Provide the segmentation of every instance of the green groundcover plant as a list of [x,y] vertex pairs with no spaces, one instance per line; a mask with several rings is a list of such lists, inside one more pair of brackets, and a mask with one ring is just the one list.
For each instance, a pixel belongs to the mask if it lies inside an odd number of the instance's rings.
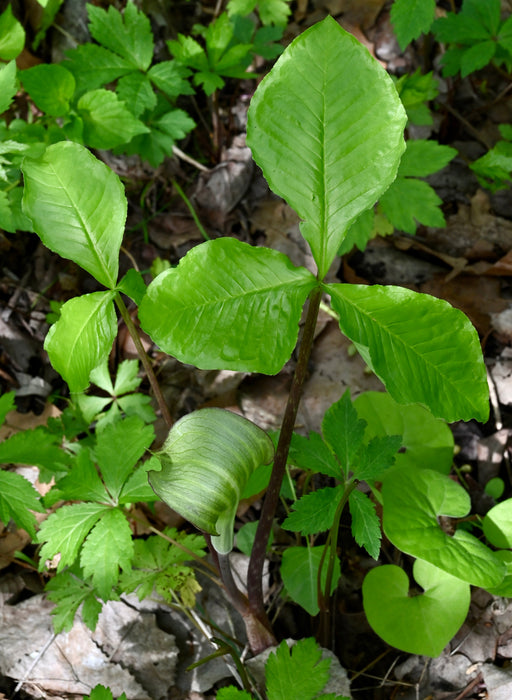
[[[458,630],[467,614],[471,584],[501,595],[512,595],[512,527],[509,498],[467,527],[470,499],[463,486],[449,477],[454,445],[446,422],[488,418],[487,375],[476,331],[464,314],[442,300],[399,287],[326,282],[326,276],[356,221],[378,202],[392,210],[390,187],[406,193],[418,171],[413,159],[423,152],[445,165],[452,153],[420,142],[406,150],[403,134],[408,117],[391,78],[355,39],[329,17],[304,32],[285,51],[258,88],[250,105],[247,138],[255,159],[273,191],[285,199],[301,217],[301,233],[311,248],[316,270],[295,267],[284,253],[226,238],[207,241],[188,252],[176,267],[165,270],[148,285],[134,269],[119,280],[119,254],[128,207],[120,179],[80,143],[62,140],[23,158],[23,214],[46,247],[84,268],[104,289],[66,301],[44,344],[51,361],[71,389],[70,407],[46,428],[14,436],[0,445],[2,461],[36,463],[55,483],[43,503],[21,475],[1,471],[0,518],[24,526],[41,546],[38,567],[43,571],[51,561],[58,572],[47,586],[56,606],[56,629],[68,629],[80,604],[87,624],[94,627],[102,602],[134,590],[143,597],[155,590],[169,601],[192,607],[198,587],[193,568],[203,566],[206,542],[230,600],[243,617],[253,653],[276,644],[263,602],[262,569],[280,496],[293,502],[281,528],[295,534],[282,555],[280,573],[287,595],[326,625],[330,619],[332,594],[340,577],[338,528],[347,504],[353,537],[376,562],[363,584],[363,603],[369,623],[387,643],[409,652],[437,656]],[[273,374],[279,372],[297,345],[297,363],[277,445],[256,424],[222,409],[200,409],[173,424],[124,299],[127,295],[138,306],[141,326],[162,351],[202,369],[226,369]],[[320,299],[328,297],[341,329],[388,390],[351,399],[348,391],[325,413],[320,434],[294,435],[295,420],[312,345]],[[151,452],[154,418],[147,402],[137,398],[137,365],[121,365],[113,382],[105,366],[117,332],[116,307],[132,336],[170,432],[160,450]],[[318,660],[317,646],[308,640],[290,654],[284,646],[267,665],[267,691],[270,699],[293,697],[281,689],[296,672],[286,665],[308,658],[309,697],[321,697],[329,671]],[[250,553],[247,596],[235,586],[228,556],[234,545],[234,523],[239,499],[266,491],[256,532],[245,532],[245,547]],[[137,502],[151,503],[158,497],[181,514],[205,536],[170,531],[139,540],[132,537]],[[411,596],[408,575],[400,566],[378,564],[382,532],[397,549],[415,559],[411,573],[422,592]],[[309,475],[302,490],[284,477],[290,464]],[[37,530],[33,513],[63,501],[73,503],[58,507]],[[252,685],[219,692],[220,698],[247,697]],[[84,394],[92,382],[107,392],[106,398]],[[13,403],[9,394],[0,400],[0,417],[4,418]],[[324,475],[325,488],[314,490],[315,474]],[[306,316],[299,340],[299,320]]]

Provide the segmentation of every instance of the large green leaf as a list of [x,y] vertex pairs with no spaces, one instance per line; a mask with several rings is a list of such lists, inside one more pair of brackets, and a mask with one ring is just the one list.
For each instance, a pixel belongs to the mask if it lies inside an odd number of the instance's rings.
[[295,268],[286,256],[274,250],[252,247],[229,237],[203,243],[192,250],[183,258],[176,269],[170,269],[155,278],[141,304],[139,313],[142,327],[162,349],[182,361],[204,369],[229,369],[276,374],[289,358],[297,340],[298,324],[305,299],[315,284],[315,277],[304,268]]
[[45,346],[53,366],[67,382],[72,393],[85,390],[89,384],[89,373],[108,356],[117,332],[116,316],[112,300],[114,292],[97,292],[72,299],[65,303],[61,310],[61,317],[50,329],[45,340]]
[[463,624],[468,611],[470,600],[470,585],[419,559],[414,562],[413,571],[414,577],[423,589],[423,594],[409,596],[409,582],[406,574],[399,566],[389,565],[381,566],[371,570],[365,578],[363,585],[363,602],[368,621],[372,627],[388,644],[410,653],[437,657]]
[[160,498],[197,527],[213,535],[212,544],[220,553],[228,553],[233,547],[233,526],[239,500],[250,475],[260,464],[271,462],[274,452],[273,443],[264,431],[243,417],[222,409],[208,408],[188,414],[174,425],[157,457],[162,465],[161,471],[149,470],[150,484]]
[[457,529],[453,534],[442,529],[439,518],[443,516],[459,518],[467,515],[470,510],[470,498],[466,491],[449,477],[429,469],[415,470],[396,468],[387,473],[383,480],[383,529],[389,540],[401,551],[429,562],[446,572],[470,584],[483,587],[497,586],[502,582],[505,574],[505,566],[496,558],[491,550],[465,530]]
[[248,143],[271,188],[291,205],[303,220],[302,232],[311,247],[322,279],[333,260],[348,228],[358,215],[374,203],[395,178],[400,157],[404,149],[403,133],[406,115],[392,82],[386,72],[359,42],[329,17],[303,33],[286,49],[268,76],[262,81],[250,104],[248,124]]
[[420,403],[426,405],[435,416],[450,422],[475,418],[485,422],[489,411],[486,372],[476,331],[465,315],[442,300],[399,287],[329,284],[324,287],[331,296],[332,305],[340,317],[340,330],[355,343],[366,361],[384,383],[391,396],[400,403]]
[[111,288],[115,286],[118,274],[118,257],[123,235],[127,209],[126,198],[118,176],[80,144],[69,142],[60,142],[47,148],[44,154],[38,159],[25,158],[22,167],[25,184],[23,199],[23,211],[32,221],[34,229],[46,246],[63,257],[71,259],[90,273],[102,284]]

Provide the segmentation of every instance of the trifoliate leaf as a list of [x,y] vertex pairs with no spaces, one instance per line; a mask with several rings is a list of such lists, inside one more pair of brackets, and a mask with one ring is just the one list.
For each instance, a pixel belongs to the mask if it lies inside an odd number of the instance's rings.
[[129,62],[109,50],[91,43],[86,43],[66,52],[66,60],[62,63],[75,77],[77,94],[98,88],[132,72],[133,68]]
[[56,604],[52,612],[54,630],[57,633],[71,630],[78,609],[83,603],[82,614],[82,619],[89,629],[94,630],[96,626],[98,617],[103,605],[97,599],[92,586],[86,582],[78,575],[79,567],[73,567],[73,571],[67,570],[57,574],[45,585],[45,591],[49,600]]
[[337,507],[343,493],[343,486],[325,488],[312,492],[303,496],[293,504],[291,512],[282,524],[282,528],[300,533],[305,536],[316,533],[325,531],[331,528]]
[[442,201],[429,184],[421,180],[409,178],[397,178],[381,198],[380,205],[384,213],[397,230],[411,234],[415,234],[418,223],[434,227],[444,227],[446,222],[440,207]]
[[136,464],[154,439],[154,431],[152,426],[146,426],[137,416],[132,416],[105,426],[102,430],[97,432],[97,442],[95,452],[97,461],[102,473],[103,480],[114,501],[116,501],[126,480],[133,470]]
[[92,36],[97,42],[120,56],[130,63],[133,68],[145,71],[149,68],[152,60],[154,47],[150,21],[143,12],[138,10],[134,2],[128,2],[123,15],[111,5],[106,11],[91,4],[86,5],[90,22],[89,28]]
[[342,474],[341,468],[330,448],[329,448],[318,433],[311,431],[308,438],[293,433],[289,455],[289,462],[299,468],[314,472],[318,472],[339,479]]
[[85,93],[79,100],[77,105],[78,113],[83,120],[84,134],[84,142],[94,148],[111,149],[129,142],[137,135],[150,132],[148,128],[130,112],[123,102],[122,103],[114,92],[103,89],[96,89]]
[[330,659],[321,659],[322,652],[313,638],[307,638],[299,641],[290,650],[285,640],[281,643],[275,652],[271,653],[265,666],[265,671],[268,697],[272,700],[312,700],[320,694],[329,679]]
[[117,584],[119,576],[119,567],[126,569],[130,568],[134,549],[131,529],[123,513],[117,509],[110,509],[96,524],[88,536],[81,550],[80,563],[87,577],[91,576],[94,586],[104,601],[111,599],[113,589]]
[[435,14],[436,4],[435,0],[395,0],[391,9],[391,20],[399,44],[402,52],[412,40],[416,39],[423,33],[428,32],[434,20]]
[[64,567],[73,564],[77,556],[79,549],[87,535],[98,519],[110,509],[108,505],[95,503],[82,503],[61,507],[47,518],[41,525],[37,538],[37,543],[44,543],[40,553],[40,568],[44,568],[45,560],[53,558],[56,554],[60,553],[60,560],[57,568],[57,572],[61,571]]
[[7,526],[11,519],[15,522],[17,526],[24,529],[34,538],[36,519],[31,511],[44,512],[39,500],[39,495],[30,482],[24,477],[17,473],[0,470],[0,520]]
[[377,560],[379,556],[381,537],[381,530],[379,520],[377,516],[374,504],[370,501],[369,497],[358,490],[353,490],[349,497],[349,506],[352,519],[351,527],[354,538],[358,545],[365,548],[368,553],[373,559]]
[[442,145],[435,141],[420,139],[407,141],[406,149],[401,159],[398,171],[398,177],[424,177],[434,173],[445,167],[457,154],[457,150],[448,146]]

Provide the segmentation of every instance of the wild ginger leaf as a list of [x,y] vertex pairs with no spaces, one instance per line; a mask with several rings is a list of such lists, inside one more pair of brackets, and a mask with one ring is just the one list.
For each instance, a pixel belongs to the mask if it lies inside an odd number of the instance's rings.
[[123,14],[111,5],[106,11],[91,4],[86,5],[90,23],[89,28],[92,36],[97,42],[120,56],[130,63],[133,68],[145,71],[149,68],[153,55],[154,45],[150,22],[148,18],[143,12],[138,10],[134,2],[128,2]]
[[86,389],[89,384],[89,373],[108,356],[117,333],[117,325],[115,312],[112,302],[113,292],[95,292],[68,300],[61,309],[61,317],[50,329],[45,340],[44,348],[48,353],[53,366],[69,385],[71,392],[80,392]]
[[330,659],[321,659],[322,652],[313,638],[307,638],[299,641],[290,648],[284,640],[275,651],[271,653],[265,666],[266,683],[269,700],[312,700],[319,696],[329,679]]
[[141,121],[134,117],[132,113],[118,97],[116,93],[105,89],[97,89],[85,93],[79,100],[77,104],[78,115],[83,119],[83,134],[85,143],[93,148],[106,149],[111,149],[129,142],[137,135],[150,132],[148,128]]
[[399,177],[395,181],[381,198],[380,205],[384,213],[396,229],[411,234],[416,233],[417,223],[435,227],[444,227],[446,223],[444,216],[440,208],[442,201],[429,184],[421,180]]
[[423,33],[428,32],[435,18],[436,0],[395,0],[391,9],[391,21],[399,44],[402,52],[412,40],[416,39]]
[[0,520],[7,526],[12,518],[17,526],[24,529],[34,538],[36,534],[35,529],[36,522],[35,517],[31,511],[45,512],[39,500],[39,495],[32,485],[26,478],[19,474],[12,472],[0,470]]
[[135,415],[107,425],[96,433],[97,440],[95,451],[97,461],[100,468],[105,485],[116,503],[128,477],[132,472],[136,464],[154,439],[154,431],[152,426],[147,426]]
[[23,200],[23,212],[31,219],[36,232],[46,247],[64,257],[72,260],[90,273],[102,284],[110,288],[115,288],[118,274],[119,251],[123,236],[126,217],[127,203],[122,185],[117,175],[103,163],[98,160],[84,147],[72,142],[60,142],[48,147],[39,159],[26,158],[22,164],[25,186]]
[[322,423],[322,431],[325,441],[335,452],[346,475],[353,469],[353,462],[363,443],[366,422],[359,418],[350,398],[350,390],[347,389],[341,399],[330,406],[324,416]]
[[338,486],[333,488],[329,487],[317,490],[303,496],[293,504],[292,510],[286,519],[282,522],[282,528],[300,533],[304,536],[328,530],[332,526],[337,506],[343,493],[343,486]]
[[130,567],[134,549],[131,529],[123,513],[115,507],[107,511],[96,523],[82,546],[80,557],[80,563],[86,577],[91,577],[95,588],[104,601],[111,599],[112,595],[112,590],[117,584],[119,577],[119,567],[126,570]]
[[381,534],[380,523],[376,513],[375,506],[370,500],[368,496],[357,490],[350,492],[349,501],[349,506],[352,520],[351,525],[351,530],[354,538],[358,545],[364,548],[373,559],[378,560],[380,550]]
[[269,74],[261,83],[251,102],[248,119],[248,144],[272,189],[292,206],[302,219],[301,232],[310,245],[322,279],[328,271],[348,228],[360,213],[371,207],[395,178],[399,160],[404,148],[403,133],[406,116],[391,79],[359,42],[329,17],[304,32],[286,49]]
[[274,250],[250,246],[231,238],[222,238],[204,243],[192,249],[180,262],[177,268],[164,271],[151,283],[139,309],[139,317],[143,328],[162,349],[184,362],[192,364],[202,369],[232,369],[276,374],[289,358],[297,341],[299,320],[305,300],[316,283],[313,275],[307,269],[294,267],[286,256]]
[[45,560],[53,558],[56,554],[60,553],[60,559],[57,569],[59,573],[65,566],[72,565],[85,538],[99,518],[103,516],[111,508],[107,505],[96,503],[80,503],[72,505],[63,506],[49,516],[41,525],[37,538],[37,543],[43,543],[40,553],[40,568],[44,568]]
[[55,632],[70,631],[79,607],[83,604],[81,618],[88,628],[94,631],[102,606],[95,595],[94,588],[80,577],[77,572],[78,567],[73,567],[72,571],[66,570],[57,574],[45,585],[45,591],[49,600],[56,604],[52,612],[53,624]]

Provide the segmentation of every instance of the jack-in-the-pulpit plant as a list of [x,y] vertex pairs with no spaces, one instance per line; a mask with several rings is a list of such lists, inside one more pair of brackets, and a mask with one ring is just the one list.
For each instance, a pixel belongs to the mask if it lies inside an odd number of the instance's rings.
[[[177,265],[155,277],[148,289],[134,270],[118,281],[118,258],[126,214],[126,201],[118,178],[80,145],[65,142],[50,146],[39,159],[24,159],[24,211],[47,247],[81,265],[107,289],[67,301],[45,344],[52,362],[75,393],[87,388],[91,372],[106,359],[116,334],[115,302],[133,335],[165,416],[157,384],[121,295],[126,294],[138,305],[141,325],[159,347],[180,360],[203,369],[229,369],[276,374],[297,345],[301,315],[306,311],[295,371],[251,553],[247,597],[237,589],[228,566],[237,502],[253,469],[274,457],[270,441],[259,428],[221,409],[194,412],[172,427],[162,451],[151,458],[149,481],[159,496],[208,534],[229,597],[243,616],[253,652],[274,643],[262,595],[262,571],[269,535],[275,516],[322,296],[330,299],[341,329],[386,387],[392,402],[446,421],[488,419],[488,395],[486,375],[477,333],[465,315],[442,300],[403,288],[325,282],[326,276],[353,222],[376,202],[395,179],[404,147],[405,112],[390,77],[363,46],[329,17],[294,40],[256,91],[249,110],[248,143],[271,188],[294,208],[302,220],[301,231],[311,249],[317,269],[295,267],[285,254],[263,247],[253,247],[232,238],[213,239],[194,248]],[[363,480],[382,507],[384,532],[396,547],[417,558],[414,572],[426,593],[409,600],[404,572],[379,566],[369,574],[363,591],[370,624],[390,643],[427,654],[438,654],[462,620],[470,583],[494,589],[510,584],[510,563],[463,530],[451,537],[438,526],[438,516],[461,517],[468,504],[464,493],[424,457],[421,466],[400,459],[398,436],[411,433],[404,417],[399,431],[369,420],[377,400],[360,416],[346,395],[326,413],[320,436],[310,438],[325,456],[323,470],[337,485],[323,497],[333,518],[317,523],[315,532],[329,531],[325,545],[305,550],[318,575],[317,598],[305,607],[329,620],[330,596],[337,579],[337,532],[343,507],[349,503],[355,538],[377,559],[381,531],[372,500],[357,487]],[[453,625],[432,632],[434,639],[386,634],[389,621],[377,610],[375,591],[389,593],[389,609],[409,626],[411,613],[426,618],[446,614],[446,600],[459,599]],[[297,505],[286,526],[308,536],[302,517],[309,505]],[[303,551],[283,556],[283,575],[304,559]],[[489,524],[488,541],[502,548]],[[431,536],[423,542],[416,535],[422,528]],[[420,492],[432,494],[419,509]],[[472,558],[479,564],[469,571]]]

